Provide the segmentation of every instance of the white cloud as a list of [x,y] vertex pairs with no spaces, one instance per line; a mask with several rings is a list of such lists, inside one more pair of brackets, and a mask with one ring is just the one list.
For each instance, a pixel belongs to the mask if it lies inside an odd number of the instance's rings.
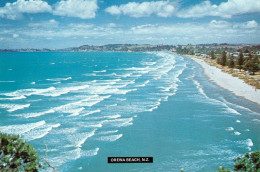
[[228,22],[224,21],[220,21],[212,20],[209,25],[210,27],[215,28],[224,28],[230,26],[230,24]]
[[168,1],[153,1],[149,2],[141,2],[143,3],[129,2],[129,3],[118,6],[112,6],[105,9],[105,11],[111,14],[112,15],[118,15],[122,14],[137,18],[142,17],[147,17],[153,14],[154,14],[160,17],[168,17],[172,15],[175,9],[173,5]]
[[47,2],[40,0],[17,0],[16,2],[10,3],[6,3],[6,5],[5,6],[0,8],[0,17],[10,19],[15,20],[22,17],[23,15],[23,13],[36,13],[51,12],[52,8],[51,7]]
[[249,21],[243,24],[242,23],[242,28],[250,29],[253,28],[257,28],[258,27],[258,23],[254,20],[250,21]]
[[[210,22],[203,23],[191,22],[182,23],[160,24],[156,24],[136,25],[129,28],[122,25],[117,25],[109,23],[100,25],[94,24],[90,24],[85,22],[79,23],[74,23],[63,25],[59,25],[59,27],[39,27],[36,29],[28,25],[23,28],[15,28],[7,30],[3,28],[0,28],[0,37],[5,38],[10,38],[10,45],[22,46],[17,44],[17,39],[11,39],[10,35],[16,34],[19,35],[19,40],[27,39],[31,46],[37,46],[40,44],[44,47],[52,46],[52,48],[56,48],[58,46],[62,47],[79,46],[82,44],[100,44],[123,43],[138,43],[161,44],[185,44],[192,43],[190,44],[207,43],[225,43],[223,42],[232,43],[259,43],[260,35],[260,27],[255,20],[244,22],[230,22],[223,20],[213,20]],[[70,40],[75,39],[74,43]],[[8,40],[4,40],[2,42],[6,41]]]
[[177,15],[178,17],[187,18],[194,17],[192,18],[197,18],[207,16],[217,16],[225,18],[230,18],[235,15],[250,13],[260,13],[260,1],[258,0],[228,0],[227,2],[223,2],[218,5],[214,4],[213,3],[212,5],[210,1],[205,1],[201,3],[191,7],[187,9],[180,10]]
[[82,19],[86,19],[95,18],[97,9],[98,9],[97,1],[95,0],[62,0],[56,4],[53,13],[55,15],[73,17],[77,17]]
[[59,23],[60,22],[58,22],[54,19],[50,19],[52,20],[37,22],[33,23],[29,23],[28,26],[31,27],[35,28],[40,27],[50,28],[53,27],[58,27]]

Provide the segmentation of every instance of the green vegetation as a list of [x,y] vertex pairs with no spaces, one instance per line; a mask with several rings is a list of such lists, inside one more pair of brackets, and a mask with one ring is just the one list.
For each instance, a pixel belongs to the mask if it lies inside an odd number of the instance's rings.
[[228,67],[230,68],[234,68],[235,64],[234,60],[234,56],[232,54],[229,59],[229,62]]
[[232,68],[237,67],[240,72],[242,68],[244,71],[248,71],[250,75],[256,75],[254,74],[260,70],[260,64],[259,57],[255,54],[253,58],[251,54],[252,53],[248,53],[248,57],[244,58],[242,51],[240,51],[239,55],[236,61],[236,65],[235,66],[235,62],[233,54],[229,55],[229,57],[227,61],[227,56],[225,51],[223,51],[221,57],[222,58],[217,58],[216,62],[221,65],[224,66],[228,65],[229,68]]
[[241,71],[243,63],[244,63],[244,59],[242,51],[240,51],[239,56],[237,60],[237,65],[239,70]]
[[[249,172],[259,172],[260,170],[260,151],[256,151],[251,153],[246,153],[245,155],[238,157],[235,159],[234,160],[235,164],[234,165],[234,171]],[[218,172],[231,172],[231,170],[229,170],[224,167],[220,167],[218,170]]]
[[215,59],[216,58],[215,55],[214,51],[212,50],[210,54],[211,59]]
[[43,168],[39,160],[39,157],[37,153],[33,147],[27,143],[22,140],[19,136],[12,136],[5,134],[0,133],[0,171],[22,171],[35,172],[42,168]]
[[259,61],[257,56],[256,54],[253,58],[251,54],[249,54],[249,57],[245,60],[244,65],[244,69],[248,71],[249,71],[250,74],[254,75],[255,73],[255,72],[259,71]]
[[226,54],[225,50],[224,52],[223,50],[221,60],[221,64],[222,66],[226,66],[227,59]]

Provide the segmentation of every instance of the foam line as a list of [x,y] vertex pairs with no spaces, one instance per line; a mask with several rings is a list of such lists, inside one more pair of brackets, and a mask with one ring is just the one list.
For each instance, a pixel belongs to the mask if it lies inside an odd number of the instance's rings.
[[73,78],[72,77],[69,77],[65,78],[59,78],[47,79],[45,80],[52,81],[56,81],[56,82],[69,80]]
[[72,145],[79,148],[83,146],[81,145],[85,143],[84,142],[89,138],[92,137],[95,133],[96,129],[91,132],[83,133],[75,133],[68,136],[68,140],[72,143]]
[[0,104],[0,108],[7,109],[8,112],[13,112],[17,110],[19,110],[30,107],[30,104],[26,104],[22,105],[18,104]]
[[112,130],[110,131],[104,131],[97,133],[100,135],[113,134],[118,132],[118,130]]
[[0,98],[0,100],[16,100],[25,99],[27,98],[23,95],[19,96],[13,97],[4,98]]
[[20,135],[24,133],[28,132],[33,129],[41,126],[45,124],[47,122],[43,121],[38,121],[40,122],[25,124],[15,125],[1,126],[0,129],[1,132],[9,134]]
[[100,109],[96,109],[98,110],[91,111],[81,115],[80,116],[84,117],[82,116],[87,116],[92,114],[101,112],[101,110]]
[[80,86],[64,87],[58,88],[54,90],[51,90],[43,92],[38,93],[37,95],[48,96],[53,97],[57,97],[62,95],[67,94],[71,92],[73,92],[86,89],[87,88],[89,88],[89,85],[82,85]]
[[15,81],[0,81],[0,83],[13,83],[17,81]]
[[105,141],[112,142],[116,141],[117,140],[123,136],[123,134],[117,134],[119,135],[114,135],[104,136],[100,136],[97,140]]
[[39,139],[42,138],[48,134],[49,134],[50,131],[54,128],[60,127],[61,124],[59,123],[56,124],[44,126],[42,126],[38,128],[31,130],[31,131],[24,134],[23,135],[23,136],[27,142],[28,141]]
[[42,89],[23,89],[8,93],[4,93],[3,95],[12,97],[27,96],[27,97],[33,95],[38,95],[42,94],[46,92],[52,91],[56,89],[55,87],[48,87],[50,88]]
[[106,124],[116,127],[123,127],[128,126],[134,124],[132,123],[133,119],[134,118],[121,118],[119,119],[105,120],[104,119],[103,123]]
[[[47,114],[56,112],[52,109],[46,111],[35,113],[30,113],[22,114],[22,116],[24,116],[26,118],[32,118],[41,116]],[[20,114],[19,116],[21,116]]]

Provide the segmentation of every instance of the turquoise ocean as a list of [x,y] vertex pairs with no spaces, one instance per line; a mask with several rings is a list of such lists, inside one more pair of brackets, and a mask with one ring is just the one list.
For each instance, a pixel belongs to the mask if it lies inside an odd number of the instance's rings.
[[[0,53],[0,131],[4,133],[21,135],[23,139],[31,144],[41,156],[45,158],[60,171],[79,171],[100,172],[109,171],[113,172],[122,171],[126,172],[131,171],[179,171],[182,167],[186,172],[203,171],[216,171],[220,165],[231,169],[233,165],[233,158],[248,152],[260,149],[260,107],[216,85],[205,76],[201,67],[191,59],[166,52],[146,53],[100,52],[32,52],[28,53]],[[107,158],[116,156],[121,157],[153,157],[154,163],[139,164],[107,164]]]

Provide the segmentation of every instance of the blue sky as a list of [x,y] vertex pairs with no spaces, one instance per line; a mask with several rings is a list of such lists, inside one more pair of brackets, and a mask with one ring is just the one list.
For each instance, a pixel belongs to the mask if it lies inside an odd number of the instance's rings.
[[0,49],[9,48],[57,48],[74,47],[82,45],[97,45],[127,43],[168,44],[172,45],[183,44],[218,43],[260,43],[260,0],[155,0],[0,0]]

